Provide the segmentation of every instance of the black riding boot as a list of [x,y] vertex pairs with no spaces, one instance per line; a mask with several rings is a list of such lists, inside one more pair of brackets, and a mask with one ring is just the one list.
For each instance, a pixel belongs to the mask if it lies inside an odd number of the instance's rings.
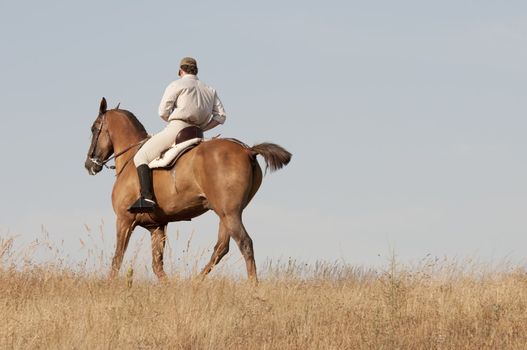
[[140,191],[140,198],[127,210],[133,213],[146,213],[153,212],[157,205],[154,199],[153,193],[152,176],[152,172],[147,164],[142,164],[137,167],[138,177],[139,175]]

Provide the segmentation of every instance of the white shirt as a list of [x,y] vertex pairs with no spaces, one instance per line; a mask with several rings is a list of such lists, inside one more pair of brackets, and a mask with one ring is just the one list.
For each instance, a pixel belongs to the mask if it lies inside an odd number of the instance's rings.
[[159,106],[159,113],[160,117],[167,121],[174,120],[181,120],[194,125],[204,126],[210,121],[211,117],[222,125],[227,117],[223,106],[215,90],[200,81],[196,75],[186,74],[181,78],[169,84],[164,93]]

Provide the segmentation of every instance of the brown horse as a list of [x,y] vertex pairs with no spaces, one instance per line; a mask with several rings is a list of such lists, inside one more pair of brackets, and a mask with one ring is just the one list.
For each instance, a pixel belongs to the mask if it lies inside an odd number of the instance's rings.
[[202,270],[201,275],[206,276],[228,251],[230,238],[236,242],[245,260],[248,278],[257,280],[252,241],[242,222],[242,212],[257,191],[262,181],[262,172],[256,160],[256,154],[262,155],[271,171],[279,169],[290,162],[291,154],[280,146],[268,143],[264,143],[250,147],[225,139],[214,139],[203,142],[183,155],[171,169],[154,169],[153,174],[154,190],[158,205],[153,213],[130,214],[127,209],[137,198],[139,193],[139,181],[132,159],[143,141],[148,137],[146,130],[133,114],[119,108],[108,110],[105,98],[100,103],[99,114],[92,126],[92,138],[85,165],[91,175],[98,173],[109,160],[114,158],[117,177],[113,186],[112,199],[113,208],[116,214],[116,248],[112,263],[110,279],[118,274],[133,229],[139,225],[151,231],[152,263],[154,272],[158,278],[162,279],[166,277],[163,267],[163,254],[166,237],[166,227],[169,222],[187,220],[198,216],[212,209],[220,218],[218,239],[209,262]]

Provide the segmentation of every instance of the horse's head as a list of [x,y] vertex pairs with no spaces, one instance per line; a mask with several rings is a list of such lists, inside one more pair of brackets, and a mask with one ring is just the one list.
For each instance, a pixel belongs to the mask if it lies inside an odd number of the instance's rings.
[[100,105],[99,114],[91,128],[92,136],[90,145],[85,163],[85,167],[88,171],[90,175],[94,175],[101,171],[105,160],[108,159],[113,152],[113,146],[108,129],[107,114],[107,104],[105,98],[103,97]]

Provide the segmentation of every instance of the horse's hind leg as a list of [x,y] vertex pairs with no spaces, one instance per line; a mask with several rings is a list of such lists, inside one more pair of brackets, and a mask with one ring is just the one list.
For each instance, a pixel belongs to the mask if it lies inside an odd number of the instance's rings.
[[229,249],[229,243],[230,237],[226,227],[223,223],[223,221],[220,221],[218,239],[213,252],[210,260],[208,264],[202,270],[200,276],[204,277],[211,271],[214,266],[218,264],[221,259],[228,253]]
[[240,235],[232,236],[238,245],[241,252],[245,260],[246,264],[247,273],[249,278],[256,283],[258,282],[257,276],[256,267],[254,256],[253,244],[252,240],[246,231],[242,223],[241,225],[241,230],[239,234]]
[[257,279],[256,266],[254,258],[253,243],[244,226],[241,219],[241,214],[237,214],[235,215],[230,215],[223,218],[222,219],[225,223],[229,234],[236,242],[245,260],[248,278],[256,283]]
[[166,274],[163,268],[163,258],[164,250],[166,239],[166,225],[165,225],[150,229],[149,230],[151,234],[152,258],[152,267],[154,272],[158,279],[163,280],[166,278]]
[[118,217],[116,221],[116,247],[114,256],[112,260],[112,267],[110,273],[110,280],[116,277],[119,271],[122,264],[123,258],[131,236],[131,234],[135,226],[135,222],[126,217]]

